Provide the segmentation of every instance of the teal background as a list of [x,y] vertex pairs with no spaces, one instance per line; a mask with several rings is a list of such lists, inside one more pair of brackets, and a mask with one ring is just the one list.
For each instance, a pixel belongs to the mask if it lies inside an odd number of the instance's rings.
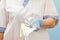
[[49,33],[50,37],[50,40],[60,40],[60,0],[54,0],[54,3],[58,12],[59,16],[59,21],[57,25],[58,26],[54,26],[56,27],[52,29],[47,29]]

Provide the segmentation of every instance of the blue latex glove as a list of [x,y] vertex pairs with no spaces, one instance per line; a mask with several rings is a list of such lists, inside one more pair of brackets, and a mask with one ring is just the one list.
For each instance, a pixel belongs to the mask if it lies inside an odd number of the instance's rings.
[[34,19],[31,23],[27,25],[27,26],[31,28],[36,24],[36,29],[33,31],[38,31],[43,24],[43,21],[39,19]]

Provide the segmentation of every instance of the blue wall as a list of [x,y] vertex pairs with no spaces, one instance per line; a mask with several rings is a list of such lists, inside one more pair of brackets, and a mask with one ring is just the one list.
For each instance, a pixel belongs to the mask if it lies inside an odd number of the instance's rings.
[[[60,24],[59,26],[60,22],[60,16],[59,16],[59,20],[58,24],[55,28],[51,29],[48,29],[49,34],[50,36],[50,40],[60,40]],[[60,15],[60,0],[54,0],[55,5],[57,9],[59,15]]]

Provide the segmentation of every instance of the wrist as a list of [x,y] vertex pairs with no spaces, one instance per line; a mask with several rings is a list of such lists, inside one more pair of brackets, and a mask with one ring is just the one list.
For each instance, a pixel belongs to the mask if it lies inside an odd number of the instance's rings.
[[44,25],[42,25],[42,28],[54,28],[55,24],[56,26],[57,20],[53,18],[48,18],[43,20],[44,21]]

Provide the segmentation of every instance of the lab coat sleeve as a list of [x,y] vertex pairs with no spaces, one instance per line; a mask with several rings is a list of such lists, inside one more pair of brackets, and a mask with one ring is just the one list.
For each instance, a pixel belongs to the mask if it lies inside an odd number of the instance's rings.
[[4,32],[6,28],[6,14],[4,8],[4,1],[2,0],[0,0],[0,32]]
[[52,18],[50,17],[57,19],[58,19],[58,15],[57,10],[53,1],[54,0],[47,0],[45,6],[46,4],[45,9],[44,16],[44,20],[46,18],[50,18],[48,17]]
[[0,10],[0,32],[4,32],[5,30],[7,25],[6,24],[6,13],[5,15],[4,10]]

